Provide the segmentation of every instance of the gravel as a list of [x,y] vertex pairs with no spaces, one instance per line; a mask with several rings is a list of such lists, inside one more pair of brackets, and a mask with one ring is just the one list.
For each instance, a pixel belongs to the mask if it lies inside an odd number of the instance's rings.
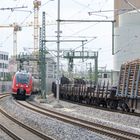
[[[33,112],[29,111],[28,109],[22,108],[20,107],[22,106],[17,106],[17,105],[11,97],[7,97],[7,99],[3,99],[0,103],[0,104],[4,110],[6,110],[16,118],[31,126],[44,133],[48,134],[48,135],[53,137],[58,140],[111,140],[111,138],[106,137],[87,130],[83,128],[71,125],[49,117]],[[106,125],[104,126],[109,126],[123,130],[130,132],[132,132],[138,134],[140,133],[140,121],[139,117],[136,117],[123,114],[119,113],[114,113],[88,107],[86,107],[66,102],[62,101],[58,102],[64,107],[62,108],[57,108],[53,107],[56,106],[57,102],[53,96],[49,96],[46,103],[40,103],[41,99],[35,98],[34,103],[35,103],[46,108],[53,110],[79,118],[84,119],[101,124]],[[1,137],[1,132],[0,135]]]
[[0,129],[0,140],[13,140],[13,139],[9,137],[11,136],[9,136],[4,132]]
[[[19,120],[20,120],[25,124],[27,124],[36,129],[58,140],[112,140],[112,139],[105,136],[100,135],[83,128],[69,124],[63,122],[37,113],[24,108],[21,108],[21,106],[17,106],[17,105],[12,98],[13,97],[8,97],[1,100],[0,105],[3,109],[7,111],[12,115]],[[43,106],[54,107],[52,106],[56,103],[55,100],[54,101],[47,103]],[[68,104],[68,103],[66,103],[66,107],[69,105]],[[62,110],[66,110],[66,108],[61,109]],[[76,108],[76,105],[73,105],[73,107],[75,106]],[[64,101],[63,104],[64,106]],[[52,108],[55,109],[57,108]],[[69,113],[68,111],[67,113]],[[80,112],[80,109],[79,110]],[[81,110],[82,112],[82,109]]]
[[48,104],[44,103],[45,104],[40,104],[37,99],[34,101],[40,105],[46,107],[44,108],[49,108],[53,110],[57,110],[58,112],[62,112],[62,113],[71,115],[72,116],[78,117],[84,119],[101,124],[106,126],[110,126],[114,128],[119,128],[117,129],[124,130],[130,132],[137,133],[135,134],[140,134],[140,118],[138,117],[128,115],[119,113],[105,111],[93,108],[87,107],[82,106],[70,103],[64,101],[60,101],[60,104],[65,108],[54,108],[54,105],[57,103],[55,99],[51,96],[49,96],[48,99]]

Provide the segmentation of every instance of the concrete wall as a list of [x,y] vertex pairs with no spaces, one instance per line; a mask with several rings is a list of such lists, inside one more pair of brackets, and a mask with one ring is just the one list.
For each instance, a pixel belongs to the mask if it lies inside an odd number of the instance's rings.
[[120,70],[120,68],[121,64],[125,63],[125,62],[134,60],[139,58],[140,56],[140,46],[139,48],[140,42],[140,26],[139,28],[140,22],[140,14],[136,11],[131,12],[123,14],[119,16],[119,26],[115,28],[115,38],[114,36],[115,42],[115,46],[114,63],[113,62],[115,71],[116,70]]
[[[115,8],[114,15],[114,19],[118,20],[117,21],[115,25],[116,25],[116,28],[118,26],[119,22],[119,15],[125,13],[126,11],[127,13],[129,9],[130,10],[140,9],[140,0],[114,0],[114,10]],[[124,9],[128,9],[128,10],[124,10]]]

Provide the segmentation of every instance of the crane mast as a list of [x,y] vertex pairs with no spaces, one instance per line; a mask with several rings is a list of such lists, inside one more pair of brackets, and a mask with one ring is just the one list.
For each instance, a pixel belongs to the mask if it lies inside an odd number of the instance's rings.
[[[15,23],[7,26],[0,26],[0,28],[14,27],[12,28],[14,28],[13,33],[13,56],[15,57],[17,54],[17,32],[20,31],[21,31],[21,26],[20,26]],[[26,8],[28,7],[26,6],[22,6],[20,7],[10,7],[4,8],[0,8],[0,10],[11,10],[12,12],[17,9]]]
[[22,27],[21,29],[21,25],[20,27],[17,23],[12,23],[14,24],[6,25],[0,25],[0,28],[13,28],[13,56],[15,57],[17,54],[17,32],[20,31],[21,31]]
[[21,31],[21,26],[20,26],[16,24],[14,25],[13,36],[13,56],[15,57],[17,54],[17,32],[20,31]]
[[38,20],[39,8],[41,4],[41,1],[35,0],[33,1],[34,9],[34,52],[38,51],[39,47],[38,48],[39,44],[39,21]]

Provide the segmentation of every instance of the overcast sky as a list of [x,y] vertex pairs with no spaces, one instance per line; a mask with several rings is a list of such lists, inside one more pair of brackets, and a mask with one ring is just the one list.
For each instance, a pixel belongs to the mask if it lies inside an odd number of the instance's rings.
[[[107,69],[113,69],[113,58],[111,53],[112,45],[112,39],[111,34],[112,28],[111,23],[93,23],[69,23],[61,24],[61,28],[62,34],[61,32],[62,39],[70,39],[87,40],[87,44],[85,46],[85,50],[92,51],[99,51],[99,67],[107,66]],[[102,13],[98,12],[91,15],[87,14],[90,12],[104,10],[113,10],[113,0],[60,0],[61,7],[60,14],[61,19],[75,19],[106,20],[113,20],[113,12],[106,12]],[[3,0],[0,5],[0,8],[19,7],[23,6],[23,5],[29,8],[24,8],[12,11],[8,10],[0,10],[0,26],[4,26],[15,23],[19,24],[21,26],[25,26],[30,23],[34,21],[33,2],[32,0]],[[46,19],[49,24],[53,24],[57,18],[57,0],[51,1],[53,0],[42,0],[41,2],[42,4],[40,8],[39,15],[39,21],[41,25],[42,17],[42,11],[46,11]],[[18,32],[17,45],[18,43],[18,53],[23,51],[23,48],[29,48],[33,48],[33,27],[22,27],[22,31]],[[13,28],[0,28],[0,47],[2,51],[10,52],[8,53],[12,55],[13,43]],[[76,43],[72,42],[70,43],[60,43],[60,49],[68,50],[70,49],[81,50],[81,42]],[[47,25],[46,28],[46,39],[56,39],[56,35],[55,31],[57,30],[57,25]],[[57,43],[47,43],[46,46],[48,50],[57,49]],[[73,62],[80,66],[83,60],[76,60]],[[85,64],[86,63],[94,62],[94,60],[85,60]],[[63,64],[67,65],[67,60]],[[28,49],[29,52],[32,49]],[[50,52],[53,53],[55,52]]]

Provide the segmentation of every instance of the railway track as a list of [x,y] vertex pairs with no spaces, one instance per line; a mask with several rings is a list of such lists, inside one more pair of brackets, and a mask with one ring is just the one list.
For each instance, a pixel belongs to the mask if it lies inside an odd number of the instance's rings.
[[79,126],[79,127],[83,127],[94,132],[100,133],[100,134],[108,136],[116,139],[127,140],[135,140],[140,139],[140,135],[124,131],[110,127],[107,126],[103,126],[99,124],[95,123],[80,119],[66,115],[50,110],[39,106],[35,104],[29,103],[30,102],[17,101],[17,103],[24,107],[25,107],[41,114],[55,118],[64,122]]
[[[14,138],[16,139],[14,140],[30,140],[28,139],[33,140],[55,140],[49,136],[48,136],[45,134],[34,129],[29,126],[24,124],[20,121],[18,121],[18,120],[14,118],[1,108],[0,109],[0,114],[1,112],[0,119],[3,125],[1,125],[2,129],[9,135]],[[1,94],[0,99],[5,97],[9,95],[4,95],[2,96]],[[4,126],[6,127],[3,127]]]
[[127,112],[120,110],[118,110],[107,108],[100,106],[91,105],[83,103],[81,103],[69,100],[61,99],[63,101],[69,102],[70,103],[79,105],[87,107],[89,107],[102,110],[105,111],[119,113],[127,115],[129,115],[133,116],[140,117],[140,113],[136,112]]
[[6,127],[4,125],[0,124],[0,129],[3,131],[5,131],[3,132],[10,136],[13,140],[24,140],[18,136],[13,132]]

